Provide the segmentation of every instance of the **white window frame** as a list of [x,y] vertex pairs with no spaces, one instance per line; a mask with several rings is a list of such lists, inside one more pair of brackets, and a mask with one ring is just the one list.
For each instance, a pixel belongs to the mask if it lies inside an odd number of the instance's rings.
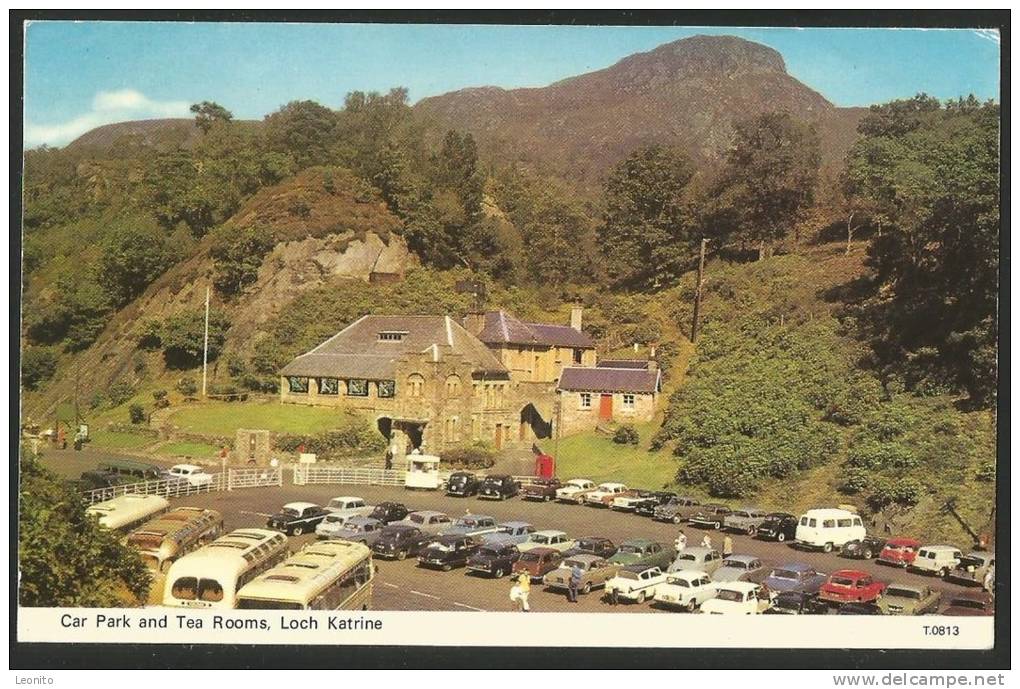
[[636,395],[631,393],[622,393],[622,409],[632,410],[636,407]]
[[579,395],[579,409],[590,410],[592,407],[592,399],[593,395],[589,392],[580,392]]

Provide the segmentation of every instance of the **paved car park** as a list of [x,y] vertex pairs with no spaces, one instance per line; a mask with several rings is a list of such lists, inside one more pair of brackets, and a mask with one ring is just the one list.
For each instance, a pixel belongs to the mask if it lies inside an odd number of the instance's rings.
[[[357,495],[373,505],[385,501],[401,502],[412,510],[439,510],[454,518],[467,513],[492,515],[499,521],[526,521],[541,529],[561,529],[574,538],[585,536],[606,536],[617,544],[632,538],[650,538],[671,546],[680,527],[631,514],[581,505],[529,502],[516,498],[498,502],[474,498],[448,497],[438,491],[413,491],[392,487],[340,485],[285,486],[199,494],[175,500],[175,504],[208,507],[222,511],[227,529],[265,525],[265,520],[287,502],[311,502],[322,505],[338,495]],[[379,567],[373,602],[375,609],[492,611],[511,610],[510,579],[494,580],[457,569],[446,572],[418,568],[414,557],[403,561],[377,560]],[[840,569],[861,569],[883,582],[926,584],[942,592],[945,605],[949,596],[967,587],[863,560],[851,560],[832,554],[795,550],[787,544],[761,541],[739,534],[731,534],[735,553],[757,556],[771,566],[802,561],[827,574]],[[532,611],[555,611],[656,613],[660,611],[650,605],[623,604],[611,606],[601,600],[601,589],[580,597],[577,604],[568,603],[563,593],[546,591],[541,584],[532,584],[530,600]],[[713,546],[721,550],[723,533],[683,525],[690,545],[698,544],[705,533],[711,535]],[[308,534],[290,539],[293,550],[316,537]]]

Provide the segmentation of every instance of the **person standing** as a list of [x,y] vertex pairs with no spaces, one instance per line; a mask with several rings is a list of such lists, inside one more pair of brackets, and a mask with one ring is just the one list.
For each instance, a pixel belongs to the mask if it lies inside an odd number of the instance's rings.
[[990,565],[987,571],[982,583],[984,590],[994,596],[995,574],[995,570],[994,565]]
[[723,550],[722,554],[724,558],[726,558],[733,554],[733,542],[731,536],[727,534],[723,540]]
[[529,598],[531,584],[530,575],[526,572],[522,572],[518,579],[518,585],[520,590],[519,597],[520,608],[522,612],[529,612],[530,610],[528,597]]
[[687,541],[687,537],[684,531],[680,529],[675,541],[674,545],[677,552],[678,553],[682,552],[686,547]]
[[583,571],[576,563],[571,569],[567,592],[568,601],[572,603],[577,603],[578,590],[580,586],[583,575]]
[[706,533],[701,542],[701,546],[705,548],[712,549],[712,542],[710,536]]

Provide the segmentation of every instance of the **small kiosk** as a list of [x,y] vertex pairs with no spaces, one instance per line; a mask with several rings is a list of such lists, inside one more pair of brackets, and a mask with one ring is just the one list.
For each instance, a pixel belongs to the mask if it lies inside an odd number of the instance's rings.
[[439,473],[440,456],[411,453],[406,456],[407,466],[405,477],[405,488],[412,489],[438,489],[441,483]]

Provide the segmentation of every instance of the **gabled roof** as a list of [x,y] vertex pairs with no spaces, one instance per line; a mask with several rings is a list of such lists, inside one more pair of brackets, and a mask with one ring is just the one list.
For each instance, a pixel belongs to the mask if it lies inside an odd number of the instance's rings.
[[503,344],[536,345],[593,348],[595,343],[588,335],[569,326],[539,323],[531,323],[522,321],[502,310],[484,313],[484,326],[478,335],[478,339],[487,344]]
[[[310,351],[297,357],[283,368],[281,375],[389,380],[394,378],[397,360],[405,355],[425,353],[435,360],[439,360],[447,353],[458,353],[474,365],[474,371],[505,373],[506,369],[495,355],[477,338],[448,316],[418,315],[404,316],[382,315],[365,315]],[[380,339],[380,333],[392,334],[400,339],[385,340]]]
[[649,369],[651,362],[647,360],[635,359],[606,359],[598,361],[597,366],[603,368],[648,369]]
[[628,368],[618,368],[598,367],[594,368],[576,367],[563,368],[558,388],[565,391],[592,392],[655,393],[660,389],[661,375],[660,371]]

